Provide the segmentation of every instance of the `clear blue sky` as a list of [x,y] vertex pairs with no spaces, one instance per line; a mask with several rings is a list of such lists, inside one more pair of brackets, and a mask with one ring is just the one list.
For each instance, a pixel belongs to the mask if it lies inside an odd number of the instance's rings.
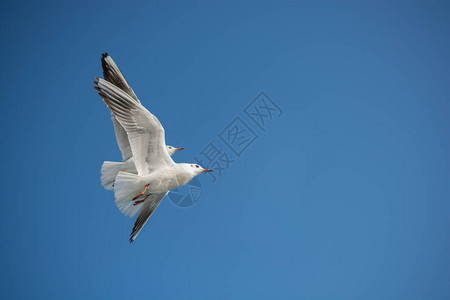
[[[220,4],[173,2],[169,4],[55,1],[2,1],[0,46],[0,125],[2,138],[1,281],[1,299],[438,299],[450,299],[450,196],[449,115],[450,3],[402,1],[382,4],[369,2],[264,2]],[[246,122],[244,108],[260,91],[264,90],[285,112],[264,131],[253,127],[259,137],[215,184],[202,175],[203,196],[196,206],[183,210],[164,200],[134,245],[127,241],[134,220],[123,216],[113,204],[113,194],[100,187],[99,172],[102,160],[121,160],[108,111],[92,87],[93,76],[101,76],[100,56],[103,51],[111,53],[145,106],[160,119],[166,130],[166,142],[186,149],[173,157],[179,162],[188,162],[238,115]]]

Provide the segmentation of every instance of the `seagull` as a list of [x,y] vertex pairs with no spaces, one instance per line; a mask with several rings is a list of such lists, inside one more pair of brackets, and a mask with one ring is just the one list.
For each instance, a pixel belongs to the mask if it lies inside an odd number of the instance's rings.
[[[113,113],[111,113],[111,116],[114,127],[117,142],[122,155],[123,162],[116,162],[106,161],[102,164],[101,171],[101,183],[104,188],[108,190],[113,190],[116,176],[121,171],[138,174],[137,172],[132,155],[131,149],[126,132],[122,125],[118,122]],[[105,80],[113,84],[121,89],[128,94],[131,98],[140,103],[134,92],[122,73],[112,58],[106,52],[102,54],[101,60],[103,71],[103,76]],[[169,155],[172,156],[175,152],[185,149],[183,148],[176,148],[167,144],[166,149]]]
[[[198,164],[186,163],[175,163],[171,158],[166,149],[164,129],[158,119],[141,104],[130,87],[123,89],[123,85],[113,83],[101,78],[96,78],[95,88],[112,113],[115,119],[122,127],[127,135],[137,173],[137,174],[121,171],[116,175],[114,187],[115,202],[120,211],[128,216],[133,217],[140,208],[136,205],[143,203],[142,207],[137,218],[129,239],[130,243],[134,241],[165,196],[169,191],[189,183],[194,177],[205,172],[213,172],[209,169],[205,169]],[[130,91],[135,96],[131,96]],[[124,90],[129,88],[128,92]]]

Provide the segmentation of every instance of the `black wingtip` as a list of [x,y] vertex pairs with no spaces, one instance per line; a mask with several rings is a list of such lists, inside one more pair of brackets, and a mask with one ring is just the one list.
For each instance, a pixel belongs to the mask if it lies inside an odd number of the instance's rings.
[[107,52],[103,53],[102,54],[101,61],[104,74],[105,77],[105,73],[107,69],[107,64],[105,60],[107,56],[108,57],[109,56]]

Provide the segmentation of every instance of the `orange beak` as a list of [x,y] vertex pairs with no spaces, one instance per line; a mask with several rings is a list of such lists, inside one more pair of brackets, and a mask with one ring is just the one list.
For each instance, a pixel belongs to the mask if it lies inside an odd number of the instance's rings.
[[209,169],[204,169],[203,172],[213,172],[213,170]]
[[175,151],[185,150],[184,149],[184,148],[176,148]]

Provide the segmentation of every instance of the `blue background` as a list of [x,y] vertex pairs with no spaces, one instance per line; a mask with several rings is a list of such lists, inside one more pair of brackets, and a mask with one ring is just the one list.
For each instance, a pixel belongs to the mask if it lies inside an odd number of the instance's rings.
[[[0,90],[2,150],[1,267],[1,299],[252,299],[450,299],[450,215],[449,102],[450,4],[438,1],[377,3],[365,2],[265,2],[214,4],[199,2],[146,3],[142,2],[3,1],[1,5]],[[92,87],[93,76],[101,76],[100,54],[107,50],[118,64],[144,105],[160,119],[166,130],[166,143],[187,149],[173,156],[177,162],[188,162],[232,121],[260,91],[265,91],[285,112],[268,125],[266,133],[254,127],[259,137],[215,184],[202,175],[203,195],[198,204],[188,209],[179,209],[165,200],[132,246],[127,241],[134,220],[123,216],[113,204],[113,194],[100,187],[99,172],[102,160],[121,160],[108,110]]]

